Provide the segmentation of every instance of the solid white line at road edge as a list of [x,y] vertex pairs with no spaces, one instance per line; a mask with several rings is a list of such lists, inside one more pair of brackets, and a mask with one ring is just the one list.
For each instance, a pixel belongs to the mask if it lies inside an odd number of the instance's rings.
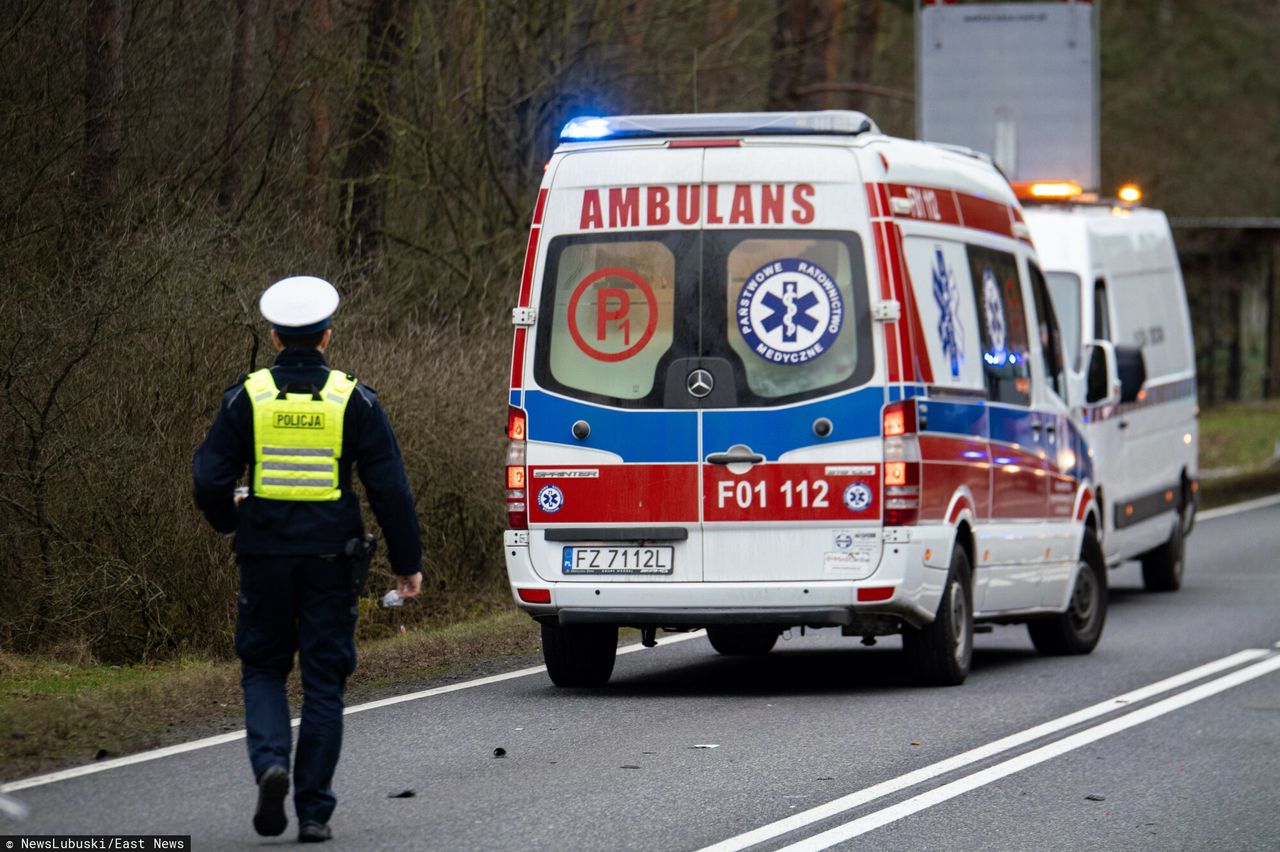
[[[8,793],[62,781],[236,741],[245,738],[246,732],[242,729],[235,731],[58,771],[15,781],[0,785],[0,793]],[[344,710],[344,716],[393,705],[528,676],[546,671],[546,666],[535,666],[504,673],[350,706]],[[658,639],[658,645],[668,645],[704,636],[705,631],[701,630]],[[617,654],[622,655],[644,650],[644,646],[639,643],[618,648]],[[298,727],[300,720],[294,717],[291,723],[293,727]]]
[[1197,512],[1196,517],[1197,521],[1205,521],[1280,504],[1280,494],[1277,494],[1212,509],[1201,512]]
[[796,814],[704,848],[699,852],[736,852],[854,809],[875,800],[901,791],[1098,717],[1229,669],[1267,656],[1270,652],[1265,649],[1248,649],[1211,662],[1022,731]]
[[778,852],[818,852],[998,780],[1217,694],[1280,669],[1280,656],[1273,657],[1227,674],[1179,694],[1120,716],[929,791],[897,804],[872,813],[785,847]]

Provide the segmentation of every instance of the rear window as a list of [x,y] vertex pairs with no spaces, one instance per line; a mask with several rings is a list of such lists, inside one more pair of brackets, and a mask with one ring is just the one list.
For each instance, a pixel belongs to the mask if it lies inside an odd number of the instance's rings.
[[552,377],[563,386],[600,395],[636,400],[649,396],[654,389],[655,367],[672,344],[675,292],[675,253],[661,241],[647,240],[588,242],[566,245],[559,254],[554,283],[549,365]]
[[856,333],[847,312],[854,305],[852,264],[848,246],[838,240],[753,238],[741,240],[729,250],[725,265],[728,322],[722,334],[742,363],[749,391],[756,397],[774,399],[840,384],[852,376],[857,362],[857,347],[850,344]]
[[695,407],[699,403],[685,391],[687,373],[705,360],[728,365],[734,387],[703,405],[743,407],[782,404],[829,393],[865,382],[874,371],[864,257],[859,239],[853,233],[816,231],[687,231],[567,235],[549,241],[540,304],[533,374],[540,386],[575,398],[623,407]]

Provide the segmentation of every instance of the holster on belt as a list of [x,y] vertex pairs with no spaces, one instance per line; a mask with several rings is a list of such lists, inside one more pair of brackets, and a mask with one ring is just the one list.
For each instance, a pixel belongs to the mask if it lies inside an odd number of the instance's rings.
[[352,591],[358,596],[362,595],[366,585],[369,567],[377,548],[377,541],[374,535],[366,532],[362,537],[349,539],[346,543],[344,552],[347,562]]

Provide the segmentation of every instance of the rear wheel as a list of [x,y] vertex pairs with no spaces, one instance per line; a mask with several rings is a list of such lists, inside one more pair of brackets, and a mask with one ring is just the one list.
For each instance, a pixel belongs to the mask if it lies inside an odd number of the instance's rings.
[[619,629],[615,626],[584,625],[568,626],[543,622],[541,626],[543,656],[551,681],[558,687],[598,687],[608,683],[614,666]]
[[1184,519],[1180,514],[1175,524],[1169,540],[1164,544],[1141,556],[1144,587],[1149,591],[1176,591],[1181,587],[1185,558]]
[[954,549],[943,597],[934,621],[922,628],[905,627],[903,634],[903,646],[913,680],[924,685],[949,686],[962,684],[969,671],[972,657],[973,639],[973,615],[971,601],[971,573],[967,553],[958,543]]
[[721,626],[723,627],[707,627],[707,636],[713,648],[722,655],[741,655],[750,656],[767,654],[774,646],[780,633],[775,629],[754,627]]
[[1028,629],[1032,642],[1038,651],[1046,655],[1077,655],[1090,653],[1099,641],[1105,621],[1107,602],[1107,588],[1106,567],[1101,548],[1092,529],[1086,529],[1071,597],[1067,610],[1052,617],[1028,622]]

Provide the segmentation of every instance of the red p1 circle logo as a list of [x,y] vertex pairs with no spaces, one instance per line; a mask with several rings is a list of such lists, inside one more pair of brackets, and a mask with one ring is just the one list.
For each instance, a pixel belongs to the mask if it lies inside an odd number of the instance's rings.
[[[656,297],[649,283],[634,271],[620,267],[607,267],[595,271],[585,277],[576,287],[569,301],[567,322],[570,335],[579,349],[591,358],[606,362],[616,362],[626,360],[641,351],[652,338],[656,329],[658,309]],[[581,299],[593,285],[609,279],[622,279],[635,287],[613,286],[598,286],[595,291],[596,309],[593,316],[583,317],[579,312]],[[638,306],[635,298],[636,290],[643,298],[648,312],[637,338],[633,315]],[[609,342],[625,348],[612,351]],[[579,325],[586,319],[587,336]]]

